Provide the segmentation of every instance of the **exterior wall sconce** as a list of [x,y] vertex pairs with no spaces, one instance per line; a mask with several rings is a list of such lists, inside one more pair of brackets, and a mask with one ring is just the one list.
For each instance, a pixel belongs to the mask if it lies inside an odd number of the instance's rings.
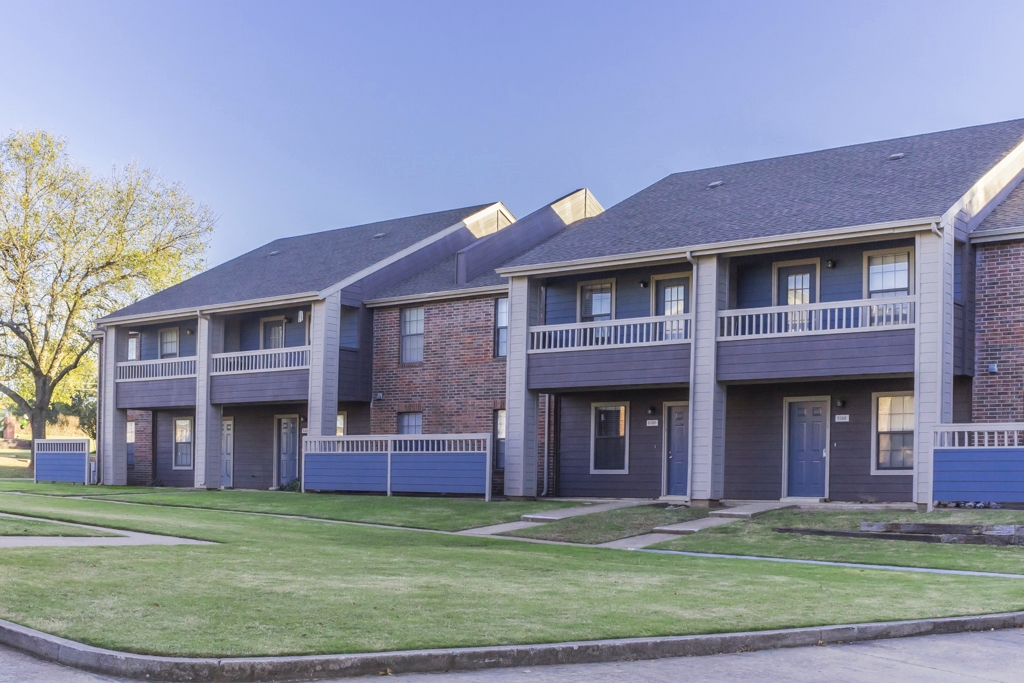
[[652,415],[656,414],[656,408],[652,406],[647,409],[647,413],[648,415]]
[[297,319],[299,323],[305,322],[304,321],[304,310],[299,310],[297,315]]
[[189,329],[187,329],[186,328],[185,333],[187,336],[191,336],[193,334],[193,330]]
[[842,408],[846,406],[846,400],[844,399],[837,399],[835,402],[835,406],[838,408]]
[[830,259],[826,261],[826,267],[830,269],[832,269],[836,267],[836,261],[832,259]]
[[647,281],[642,279],[639,283],[640,288],[644,289],[648,287],[649,286]]

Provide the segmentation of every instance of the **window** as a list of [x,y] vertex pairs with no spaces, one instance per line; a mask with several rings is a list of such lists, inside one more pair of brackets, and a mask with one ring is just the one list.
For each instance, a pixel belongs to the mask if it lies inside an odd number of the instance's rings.
[[401,364],[419,363],[423,361],[424,310],[421,306],[417,308],[401,309]]
[[914,396],[907,391],[888,394],[874,394],[875,412],[874,418],[873,473],[899,472],[906,473],[914,469]]
[[134,451],[135,441],[135,421],[128,421],[126,425],[127,463],[127,467],[133,470],[135,463],[135,455]]
[[347,412],[338,412],[336,420],[336,435],[341,436],[345,436],[347,428]]
[[285,344],[285,320],[281,318],[265,319],[261,321],[262,327],[262,349],[275,349],[284,348]]
[[159,358],[174,358],[178,357],[179,350],[178,337],[178,328],[159,330]]
[[504,470],[505,466],[505,454],[506,432],[506,412],[504,409],[494,410],[494,468],[498,470]]
[[138,332],[128,332],[127,349],[127,360],[132,361],[141,360],[140,351],[140,336]]
[[591,473],[628,473],[628,403],[594,403],[592,407]]
[[193,464],[192,451],[192,418],[180,418],[174,420],[174,447],[172,469],[191,469]]
[[910,292],[910,282],[911,260],[909,251],[867,254],[867,298],[882,298],[908,296]]
[[498,298],[495,303],[495,357],[507,357],[508,349],[509,304],[508,298]]
[[399,434],[422,434],[422,412],[398,413],[398,430]]
[[585,283],[580,285],[580,322],[589,322],[608,321],[612,319],[613,288],[612,280],[603,282]]
[[810,273],[804,272],[805,273],[789,274],[787,277],[787,284],[786,288],[787,296],[786,305],[800,305],[810,303],[811,294],[810,283]]

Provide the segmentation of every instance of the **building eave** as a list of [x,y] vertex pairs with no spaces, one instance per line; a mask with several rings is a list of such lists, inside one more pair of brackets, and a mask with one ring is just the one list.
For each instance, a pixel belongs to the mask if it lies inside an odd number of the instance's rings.
[[297,304],[313,302],[321,298],[317,292],[301,293],[219,304],[199,306],[123,316],[112,316],[98,319],[95,324],[99,327],[115,324],[122,324],[158,322],[196,316],[201,314],[216,313],[221,314],[225,313],[242,312],[264,308],[270,305]]
[[477,297],[489,295],[507,293],[508,285],[494,285],[492,286],[471,288],[456,290],[449,290],[419,294],[381,298],[364,301],[365,305],[370,308],[375,308],[408,305]]
[[1017,240],[1024,239],[1024,225],[984,231],[983,233],[971,233],[969,239],[972,244],[986,243]]

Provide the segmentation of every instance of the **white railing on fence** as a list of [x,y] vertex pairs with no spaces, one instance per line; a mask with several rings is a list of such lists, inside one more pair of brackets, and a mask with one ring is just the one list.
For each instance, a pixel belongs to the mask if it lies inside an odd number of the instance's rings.
[[253,351],[212,354],[211,358],[211,374],[232,374],[308,368],[310,364],[310,346],[305,346]]
[[[35,462],[33,479],[34,483],[38,483],[40,472],[48,469],[47,456],[53,456],[58,460],[57,468],[61,468],[59,461],[65,461],[64,467],[68,466],[67,459],[81,458],[82,476],[80,483],[87,485],[96,484],[95,462],[90,461],[90,452],[91,440],[87,438],[69,438],[67,439],[37,439],[33,441]],[[44,473],[44,481],[72,481],[65,475],[51,479]],[[73,481],[79,481],[76,474]],[[70,471],[74,471],[73,464]]]
[[842,333],[879,329],[910,328],[916,324],[916,299],[912,297],[862,300],[751,309],[733,309],[718,312],[718,339],[778,337],[797,335]]
[[36,453],[44,452],[49,453],[88,453],[89,450],[90,440],[86,438],[80,439],[38,439],[34,440],[35,448]]
[[332,454],[349,455],[370,454],[387,454],[387,495],[391,496],[391,455],[397,453],[415,453],[419,454],[442,453],[479,453],[486,456],[485,482],[485,500],[490,502],[492,473],[491,434],[484,433],[449,435],[365,435],[308,437],[303,439],[302,491],[305,491],[305,454]]
[[530,345],[529,352],[534,353],[617,347],[647,346],[688,342],[692,337],[692,315],[679,316],[659,316],[640,318],[631,318],[607,321],[536,326],[529,328]]
[[121,362],[117,363],[117,373],[116,380],[120,382],[127,381],[192,377],[196,375],[196,358],[180,358]]
[[934,446],[938,448],[967,449],[1000,448],[1024,447],[1024,423],[973,423],[969,424],[946,424],[940,425],[936,428]]

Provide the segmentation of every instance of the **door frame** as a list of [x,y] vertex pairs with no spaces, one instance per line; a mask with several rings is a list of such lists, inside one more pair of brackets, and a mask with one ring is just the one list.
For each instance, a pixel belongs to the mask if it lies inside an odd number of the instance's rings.
[[791,403],[818,401],[824,401],[826,405],[825,458],[824,499],[830,499],[830,484],[831,442],[830,434],[831,426],[831,396],[798,396],[798,397],[784,397],[783,424],[783,446],[782,450],[783,458],[781,498],[788,498],[788,455],[790,415],[789,411]]
[[[668,496],[667,489],[667,449],[669,420],[668,419],[671,407],[685,406],[689,408],[689,399],[680,401],[669,401],[663,402],[662,415],[662,468],[661,497]],[[687,466],[687,481],[686,494],[682,497],[688,502],[691,497],[692,467],[692,450],[690,446],[690,434],[692,430],[690,410],[687,410],[688,431],[687,440],[688,461]]]
[[274,447],[272,456],[273,466],[273,489],[277,489],[280,487],[279,478],[280,456],[280,432],[278,428],[278,421],[283,418],[294,418],[296,421],[297,457],[298,462],[297,469],[297,475],[301,479],[301,433],[300,418],[299,414],[275,414],[273,418]]
[[811,258],[773,262],[772,267],[772,307],[778,307],[787,305],[779,302],[778,297],[779,286],[778,273],[779,269],[788,267],[804,265],[815,265],[815,303],[820,303],[821,297],[820,292],[821,270],[821,260],[819,256]]
[[[222,430],[221,435],[223,440],[223,423],[228,421],[232,424],[231,433],[231,482],[230,487],[233,488],[235,464],[234,453],[235,420],[234,416],[229,416],[225,417],[223,415],[221,420],[222,426]],[[223,455],[223,443],[222,441],[221,458]],[[220,488],[224,488],[223,484],[221,484]]]

